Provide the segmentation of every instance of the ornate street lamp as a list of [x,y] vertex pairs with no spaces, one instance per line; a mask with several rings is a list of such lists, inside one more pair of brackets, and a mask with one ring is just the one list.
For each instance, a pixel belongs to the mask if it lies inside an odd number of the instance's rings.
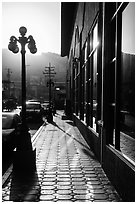
[[25,27],[20,27],[19,31],[21,35],[22,36],[17,39],[14,35],[10,37],[10,41],[8,47],[9,50],[16,54],[17,53],[19,52],[19,48],[17,43],[20,43],[21,45],[22,66],[22,112],[21,110],[22,123],[20,132],[21,132],[16,139],[17,145],[16,151],[14,155],[13,170],[23,170],[24,172],[24,166],[26,170],[26,165],[27,167],[27,171],[35,168],[35,150],[32,149],[31,138],[30,133],[29,133],[26,121],[26,74],[25,55],[26,51],[25,49],[25,45],[28,44],[28,48],[32,54],[35,54],[37,51],[36,44],[35,46],[35,41],[31,35],[29,37],[25,37],[27,30]]

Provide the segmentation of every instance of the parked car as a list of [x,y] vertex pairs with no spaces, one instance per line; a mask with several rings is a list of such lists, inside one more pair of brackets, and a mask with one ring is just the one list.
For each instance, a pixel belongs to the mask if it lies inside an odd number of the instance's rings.
[[2,152],[5,153],[13,150],[16,146],[16,137],[18,136],[19,132],[19,128],[21,124],[21,117],[17,114],[13,112],[3,112],[2,115]]
[[8,98],[10,99],[6,99],[2,101],[2,110],[7,109],[5,110],[11,111],[15,109],[16,109],[17,105],[17,103],[15,99],[13,98]]
[[40,100],[36,99],[31,99],[27,100],[27,102],[40,102]]
[[26,119],[29,120],[42,121],[43,113],[43,109],[40,102],[36,102],[32,101],[34,102],[30,101],[27,101],[26,104]]

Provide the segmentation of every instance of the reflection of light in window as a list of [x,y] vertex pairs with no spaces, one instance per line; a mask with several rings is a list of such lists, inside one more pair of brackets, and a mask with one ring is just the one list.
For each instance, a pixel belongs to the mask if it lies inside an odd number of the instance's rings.
[[86,41],[85,50],[85,62],[87,59],[87,43]]
[[[96,49],[99,43],[98,40],[98,25],[96,24],[95,28],[94,26],[93,35],[93,48],[94,52],[93,57],[93,97],[94,101],[97,101],[97,49]],[[93,108],[92,106],[93,110],[93,123],[92,125],[93,129],[97,130],[96,129],[96,119],[95,121],[96,115],[96,110],[94,102],[93,104]]]
[[98,45],[99,44],[98,39],[98,28],[97,23],[96,25],[93,32],[93,49],[95,49]]
[[122,43],[122,52],[128,53],[131,54],[135,54],[135,3],[130,3],[127,7],[122,14],[122,40],[123,38]]

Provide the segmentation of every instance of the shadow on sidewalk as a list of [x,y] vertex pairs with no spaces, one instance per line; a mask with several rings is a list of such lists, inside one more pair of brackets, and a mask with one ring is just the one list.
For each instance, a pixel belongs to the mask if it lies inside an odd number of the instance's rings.
[[37,172],[34,172],[34,173],[26,175],[26,174],[13,173],[12,178],[10,192],[10,201],[20,202],[27,201],[35,201],[33,202],[39,201],[40,190],[40,186],[39,184]]
[[81,145],[81,150],[86,154],[89,156],[90,156],[94,159],[97,160],[97,159],[91,149],[86,145],[80,142],[80,141],[70,134],[57,125],[58,124],[53,121],[54,122],[50,123],[59,129],[67,135],[72,138],[78,143]]

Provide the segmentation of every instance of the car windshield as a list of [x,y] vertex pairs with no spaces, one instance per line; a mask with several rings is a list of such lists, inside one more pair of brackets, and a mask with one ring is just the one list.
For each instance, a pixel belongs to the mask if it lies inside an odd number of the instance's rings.
[[13,119],[12,118],[5,115],[3,116],[2,117],[2,129],[8,129],[12,128]]
[[36,109],[34,110],[39,109],[40,109],[40,104],[27,104],[26,107],[28,109]]

